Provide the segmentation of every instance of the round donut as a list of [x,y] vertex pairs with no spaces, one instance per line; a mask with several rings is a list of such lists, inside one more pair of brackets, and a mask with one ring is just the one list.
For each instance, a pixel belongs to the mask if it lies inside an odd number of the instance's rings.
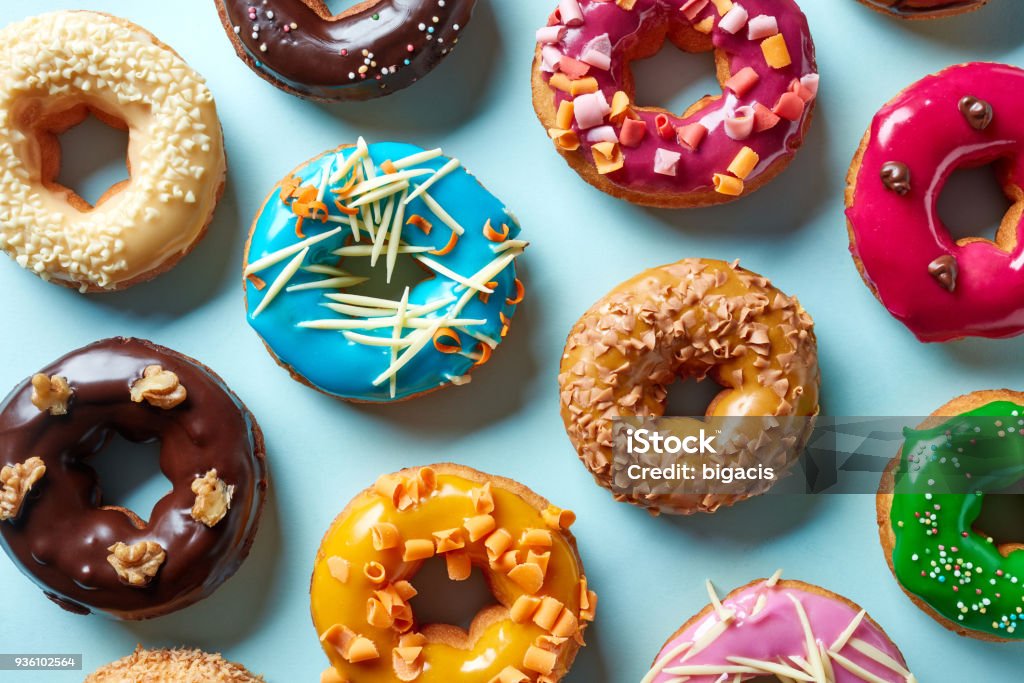
[[390,94],[413,84],[429,73],[450,53],[457,43],[462,30],[470,21],[476,0],[364,0],[334,16],[324,0],[215,0],[219,16],[239,57],[260,77],[286,92],[314,100],[365,100]]
[[[561,415],[572,444],[598,484],[611,490],[617,499],[658,512],[678,514],[709,512],[764,492],[798,459],[810,434],[811,416],[817,416],[820,379],[813,322],[797,301],[774,288],[766,278],[726,262],[704,259],[688,259],[644,272],[616,287],[580,318],[568,336],[559,373]],[[617,418],[662,416],[665,412],[668,386],[679,378],[701,380],[709,377],[723,388],[706,410],[707,420],[679,419],[673,434],[722,433],[715,461],[738,467],[772,467],[774,479],[748,480],[716,492],[693,490],[686,481],[636,481],[626,475],[635,457],[616,453],[614,430]],[[643,464],[663,468],[685,461],[701,468],[700,454],[657,456]],[[790,420],[729,420],[745,416],[794,417]]]
[[[444,157],[440,149],[426,150],[404,143],[366,143],[360,138],[357,144],[341,147],[308,161],[286,176],[270,193],[252,224],[244,271],[248,320],[277,362],[301,382],[337,398],[359,402],[389,402],[406,399],[449,385],[469,383],[473,369],[486,362],[505,336],[525,290],[516,275],[516,260],[528,244],[519,238],[520,225],[507,208],[454,159]],[[369,260],[372,280],[390,283],[398,258],[410,259],[423,270],[423,280],[390,297],[370,296],[359,288],[368,278],[352,275],[349,264]]]
[[863,4],[876,10],[904,19],[928,19],[952,16],[976,10],[987,4],[988,0],[858,0]]
[[[689,208],[724,203],[750,193],[767,183],[790,163],[809,126],[818,86],[814,46],[805,17],[794,0],[633,0],[613,2],[602,0],[563,0],[544,28],[540,29],[533,69],[533,107],[560,154],[583,179],[606,193],[642,205],[672,208]],[[666,38],[685,52],[714,52],[722,95],[702,98],[681,116],[636,102],[630,63],[656,54]]]
[[[150,279],[174,266],[204,236],[225,183],[226,163],[222,134],[214,100],[202,77],[171,49],[141,27],[120,18],[88,11],[62,11],[26,19],[0,30],[0,232],[0,247],[24,268],[46,280],[88,292],[119,290]],[[93,207],[72,190],[57,183],[61,162],[60,134],[84,120],[90,113],[111,126],[127,130],[129,179],[110,188]]]
[[[1024,103],[1014,94],[1024,87],[1024,70],[1002,64],[972,63],[954,66],[913,84],[885,106],[875,117],[850,166],[846,196],[848,230],[852,255],[863,279],[884,307],[922,341],[941,342],[971,336],[1000,338],[1024,333],[1024,239],[1020,238],[1024,220]],[[997,162],[1004,191],[1014,204],[1006,214],[994,241],[973,237],[954,240],[938,214],[937,201],[949,176],[957,169]]]
[[881,543],[887,562],[902,589],[919,608],[947,628],[962,636],[991,641],[1024,641],[1024,543],[999,544],[975,527],[988,493],[1020,489],[1024,476],[1024,393],[1001,390],[976,392],[954,399],[934,412],[917,430],[907,430],[902,448],[885,471],[876,500]]
[[879,626],[855,603],[823,588],[798,581],[779,580],[781,572],[768,579],[757,580],[719,599],[711,583],[707,582],[711,603],[684,624],[665,644],[641,683],[667,683],[684,680],[688,683],[715,683],[728,680],[828,681],[834,683],[912,683],[916,681],[899,649]]
[[132,654],[97,670],[88,676],[83,683],[191,683],[263,683],[263,677],[254,675],[239,664],[227,661],[220,654],[210,654],[194,649],[170,649],[148,650],[138,646]]
[[[117,338],[100,341],[68,354],[17,386],[0,406],[0,540],[11,560],[57,604],[74,613],[101,612],[118,619],[135,620],[165,615],[205,598],[236,571],[248,552],[256,532],[268,482],[262,435],[253,417],[219,377],[199,362],[145,340]],[[135,443],[160,441],[160,469],[174,488],[153,507],[146,520],[131,510],[104,504],[102,487],[88,459],[102,449],[116,433]]]
[[[554,506],[521,484],[450,463],[405,470],[381,477],[374,486],[360,493],[333,522],[319,548],[311,584],[312,617],[331,665],[321,677],[321,683],[416,681],[420,683],[558,681],[567,673],[583,640],[583,633],[596,611],[597,596],[589,589],[573,535],[568,531],[576,516]],[[420,625],[414,612],[415,576],[427,559],[443,556],[451,581],[467,580],[475,566],[483,572],[499,605],[481,610],[467,632],[452,625]]]

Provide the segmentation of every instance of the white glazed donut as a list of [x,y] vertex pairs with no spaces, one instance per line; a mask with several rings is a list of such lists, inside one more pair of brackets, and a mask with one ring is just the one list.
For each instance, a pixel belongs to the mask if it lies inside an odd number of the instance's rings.
[[[203,79],[173,51],[143,29],[123,19],[90,11],[50,12],[0,29],[0,247],[22,266],[47,280],[78,288],[83,292],[121,289],[153,277],[174,265],[203,236],[221,192],[226,171],[222,134],[213,98]],[[93,207],[71,190],[55,183],[60,167],[60,146],[56,135],[84,119],[90,111],[103,121],[129,130],[128,165],[132,178],[111,188]]]

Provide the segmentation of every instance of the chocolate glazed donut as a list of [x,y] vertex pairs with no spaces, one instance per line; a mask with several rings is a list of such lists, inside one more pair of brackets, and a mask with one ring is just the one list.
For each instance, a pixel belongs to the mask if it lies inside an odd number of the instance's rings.
[[[196,361],[147,341],[119,338],[100,341],[67,355],[16,387],[0,407],[0,536],[10,558],[59,606],[76,613],[102,612],[120,619],[144,619],[164,615],[203,599],[234,573],[248,553],[258,525],[268,483],[262,434],[252,415],[219,377]],[[136,443],[160,441],[160,468],[174,488],[155,505],[147,523],[129,510],[105,505],[97,474],[88,459],[102,449],[116,433]]]
[[944,17],[978,9],[986,4],[989,0],[859,0],[863,3],[875,9],[908,19],[919,19]]
[[334,17],[323,0],[215,0],[221,20],[240,58],[259,75],[278,87],[293,94],[317,100],[364,100],[386,95],[411,85],[432,70],[454,47],[462,30],[470,20],[476,0],[366,0]]

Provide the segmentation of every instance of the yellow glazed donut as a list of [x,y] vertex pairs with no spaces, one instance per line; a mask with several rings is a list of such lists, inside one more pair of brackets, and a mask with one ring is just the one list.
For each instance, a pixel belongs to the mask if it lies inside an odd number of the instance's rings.
[[[796,300],[775,289],[766,278],[724,261],[689,259],[647,271],[623,283],[594,305],[577,323],[568,337],[559,377],[562,417],[570,439],[582,460],[599,484],[614,491],[616,498],[659,512],[682,514],[709,512],[765,491],[773,482],[748,480],[729,492],[692,492],[678,482],[638,483],[620,481],[623,468],[615,468],[613,420],[620,417],[654,417],[664,415],[668,386],[679,378],[702,380],[709,377],[723,387],[706,411],[707,421],[681,421],[687,434],[724,432],[717,458],[730,466],[771,468],[781,474],[798,458],[809,435],[810,421],[802,417],[817,415],[820,378],[812,320]],[[744,416],[775,416],[777,420],[728,420]],[[768,427],[780,430],[774,438],[763,438]],[[655,467],[669,465],[668,461],[645,463]],[[685,459],[668,455],[673,462]]]
[[[520,483],[451,464],[442,464],[385,475],[351,502],[329,528],[318,553],[311,583],[312,617],[331,665],[322,675],[321,683],[365,683],[403,681],[423,683],[553,683],[564,677],[582,643],[585,626],[593,619],[597,598],[587,585],[573,535],[567,530],[576,517],[570,512],[558,509]],[[443,557],[452,581],[466,580],[475,566],[484,572],[498,605],[480,611],[467,633],[454,626],[418,624],[414,610],[416,591],[412,581],[426,559]]]
[[[125,20],[95,12],[71,11],[39,15],[0,29],[0,247],[23,267],[45,279],[86,292],[121,289],[151,278],[173,266],[203,236],[223,187],[226,165],[222,135],[213,98],[202,77],[147,31]],[[56,183],[61,161],[58,134],[82,121],[91,112],[106,123],[129,130],[128,160],[131,178],[111,188],[93,207],[71,190]]]

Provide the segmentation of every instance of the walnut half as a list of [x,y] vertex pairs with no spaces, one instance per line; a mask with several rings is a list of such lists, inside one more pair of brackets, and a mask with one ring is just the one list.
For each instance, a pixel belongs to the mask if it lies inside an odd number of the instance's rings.
[[151,405],[166,410],[172,409],[184,402],[187,397],[186,388],[181,384],[176,374],[165,370],[159,365],[146,366],[142,377],[131,384],[130,390],[132,402],[139,403],[145,401]]
[[191,510],[191,514],[194,519],[212,528],[225,517],[230,507],[235,487],[227,484],[218,477],[217,469],[211,469],[202,477],[198,477],[192,482],[191,489],[196,496],[194,504]]
[[152,541],[144,541],[129,545],[119,541],[107,549],[111,553],[107,558],[108,563],[114,568],[121,580],[131,586],[138,587],[147,585],[155,576],[166,558],[166,554],[162,546]]
[[0,522],[17,518],[20,512],[27,494],[46,472],[46,468],[42,460],[37,457],[30,457],[26,462],[0,468]]
[[36,373],[31,379],[32,391],[31,402],[41,411],[48,411],[51,415],[58,416],[67,414],[69,401],[74,392],[71,388],[66,378],[56,375],[50,377],[41,373]]

